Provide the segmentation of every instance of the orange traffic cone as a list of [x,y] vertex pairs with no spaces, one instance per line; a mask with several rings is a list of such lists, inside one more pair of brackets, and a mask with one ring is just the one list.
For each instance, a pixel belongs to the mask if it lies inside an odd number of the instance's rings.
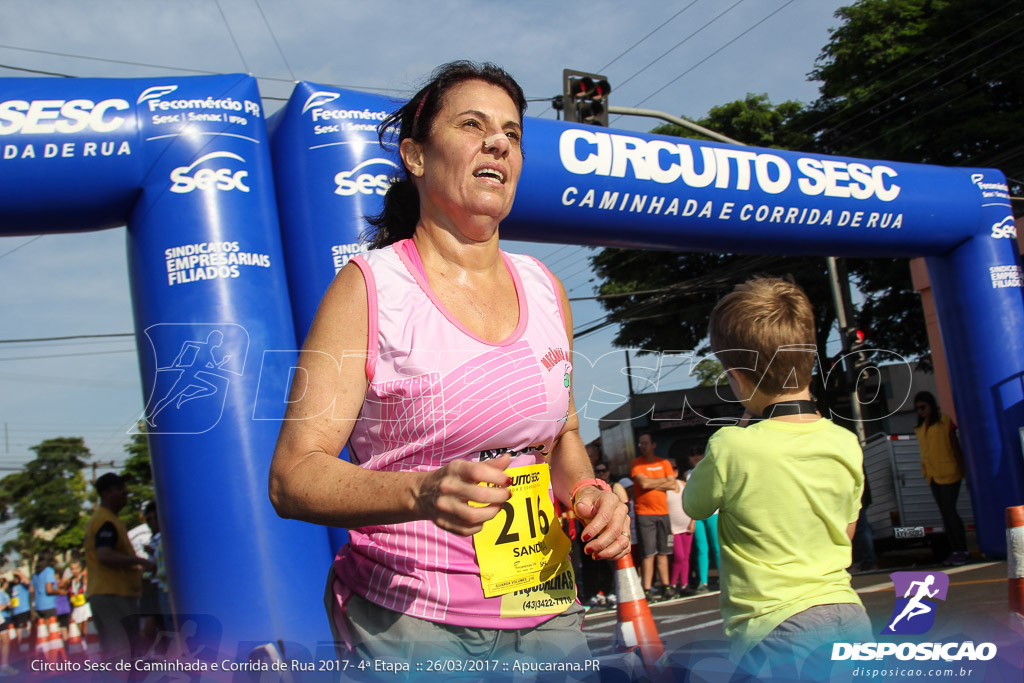
[[1024,506],[1006,507],[1006,536],[1009,594],[1009,609],[1011,626],[1021,634],[1024,634]]
[[49,618],[48,628],[49,632],[47,653],[46,651],[47,661],[52,662],[67,661],[67,656],[61,634],[59,625],[55,616]]
[[20,655],[26,658],[32,653],[31,632],[31,628],[30,623],[26,623],[24,628],[19,627],[17,630],[18,634],[18,651]]
[[651,678],[666,676],[667,672],[667,664],[664,647],[657,632],[652,615],[631,557],[627,555],[617,561],[616,574],[616,592],[618,596],[616,642],[621,651],[638,650]]
[[67,647],[67,653],[70,659],[74,661],[82,661],[88,658],[87,647],[76,622],[71,621],[69,627]]
[[7,633],[9,644],[9,656],[11,661],[20,660],[22,652],[19,640],[19,630],[14,625],[12,621],[7,629]]
[[43,660],[47,659],[47,654],[50,648],[49,641],[49,632],[44,618],[38,618],[35,642],[35,654],[38,659]]

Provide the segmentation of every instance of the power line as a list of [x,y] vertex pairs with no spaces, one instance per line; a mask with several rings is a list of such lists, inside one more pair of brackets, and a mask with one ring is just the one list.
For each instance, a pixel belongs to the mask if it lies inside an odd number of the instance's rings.
[[[882,106],[894,99],[899,98],[908,92],[960,64],[970,58],[982,52],[987,52],[992,48],[992,44],[987,44],[957,61],[891,95],[880,102],[871,104],[873,108]],[[932,89],[932,94],[941,93],[950,85],[966,76],[977,73],[977,69],[1001,58],[1006,55],[1019,49],[1017,45],[1013,44],[1007,50],[979,64],[972,65],[965,71],[953,77]],[[872,119],[852,130],[847,131],[837,140],[843,140],[853,136],[862,130],[915,104],[915,100],[906,100],[900,105],[882,115],[872,112]],[[999,38],[997,42],[1010,37],[1024,29],[1024,26]],[[861,117],[863,112],[845,120],[844,124],[848,124]],[[863,143],[856,149],[860,149],[880,138],[877,137],[867,143]],[[973,88],[969,93],[988,84],[983,83]],[[835,128],[835,127],[822,131],[822,135]],[[1007,72],[1017,71],[1020,67],[1016,67]],[[925,114],[932,113],[928,110]]]
[[[642,257],[646,252],[646,250],[638,250],[637,252],[623,262],[613,266],[606,271],[603,277],[607,278],[609,274],[625,266]],[[586,264],[583,269],[577,270],[571,277],[579,274],[590,268],[597,275],[596,270],[593,270],[594,266],[588,259]],[[587,283],[591,282],[593,279],[592,277]]]
[[72,76],[67,74],[20,67],[4,64],[0,64],[0,68],[8,70],[44,75],[67,78],[76,78],[76,76]]
[[295,75],[277,39],[271,26],[266,17],[259,0],[255,0],[255,3],[277,49],[293,81],[296,80]]
[[181,67],[139,62],[134,61],[95,57],[61,52],[21,47],[4,44],[0,44],[0,48],[15,50],[19,51],[78,59],[126,65],[202,74],[215,75],[219,72]]
[[112,338],[135,337],[135,333],[110,333],[106,334],[90,334],[52,337],[15,339],[0,339],[0,344],[5,343],[28,343],[41,342],[60,341],[80,339]]
[[598,70],[599,72],[603,72],[622,57],[649,38],[658,31],[695,4],[698,0],[693,0],[690,4],[677,12],[628,48]]
[[[799,131],[797,135],[803,135],[811,131],[813,127],[820,126],[851,107],[858,102],[863,101],[876,93],[868,92],[860,96],[848,99],[842,107],[833,112],[823,119]],[[971,38],[961,42],[948,49],[942,47],[953,35],[948,35],[931,46],[932,51],[946,55],[982,37],[1005,22],[1000,23]],[[909,56],[892,65],[865,83],[861,87],[866,88],[893,72],[900,69],[913,60],[923,59],[921,54]],[[1001,6],[993,10],[961,30],[966,31],[994,14],[1004,12],[1006,8]],[[900,75],[893,84],[912,75],[924,67],[922,64],[918,67]],[[856,119],[858,115],[848,120]]]
[[[859,145],[848,153],[851,157],[859,150],[862,149],[921,118],[932,114],[933,110],[927,109],[922,113],[907,120],[895,127]],[[976,66],[947,81],[944,85],[937,88],[932,92],[942,92],[947,86],[965,76],[974,73],[978,67]],[[987,83],[979,83],[977,86],[943,101],[947,103],[957,100],[987,86]],[[999,59],[1006,55],[1019,49],[1019,47],[1013,44],[1010,48],[990,59],[978,66],[983,66]],[[876,117],[875,121],[884,119],[907,107],[910,103],[906,103],[884,115]],[[838,139],[842,140],[853,135],[854,130]],[[865,127],[862,126],[856,130],[860,130]]]
[[685,43],[708,27],[736,7],[746,1],[744,0],[738,0],[735,3],[677,43],[668,50],[664,52],[639,70],[624,80],[617,83],[616,88],[620,88],[654,64],[659,61]]
[[[559,265],[573,258],[578,257],[580,249],[584,249],[583,245],[566,245],[562,248],[567,248],[576,249],[576,251],[571,251],[556,260],[553,260],[549,257],[548,261],[544,264],[548,267],[548,269],[553,271]],[[554,252],[551,256],[553,257],[557,252]]]
[[773,11],[750,27],[745,30],[679,75],[665,84],[660,88],[635,104],[634,107],[638,107],[642,104],[670,86],[721,52],[758,27],[793,3],[796,0],[788,0],[785,4]]
[[[621,311],[614,311],[601,318],[595,319],[574,328],[574,339],[578,339],[611,325],[632,320],[636,320],[638,316],[660,307],[664,307],[667,303],[689,292],[702,289],[721,287],[741,275],[760,270],[780,257],[773,255],[754,255],[732,263],[720,269],[668,286],[661,296],[656,296],[625,313]],[[663,317],[674,314],[674,310],[663,310],[651,317]],[[637,253],[644,254],[644,250]]]
[[46,235],[38,235],[34,237],[2,254],[0,254],[0,258],[3,258],[12,253],[19,250],[24,247],[40,239]]
[[19,381],[33,383],[54,384],[70,386],[99,386],[118,389],[135,389],[139,386],[139,382],[83,378],[55,377],[43,375],[0,372],[0,380]]
[[578,269],[571,274],[564,277],[564,279],[567,280],[593,268],[592,264],[589,263],[589,259],[584,259],[583,267]]
[[[1018,144],[1024,141],[1024,136],[1005,143],[1008,147],[1011,144],[1015,146],[1004,149],[992,156],[987,156],[984,152],[980,152],[964,160],[960,165],[963,166],[981,166],[998,168],[1009,163],[1014,159],[1024,154],[1024,144]],[[1007,176],[1007,180],[1019,184],[1024,184],[1020,180]],[[1016,197],[1010,197],[1019,201],[1022,198]]]
[[20,344],[14,344],[2,347],[4,351],[15,350],[35,350],[41,348],[54,348],[64,350],[71,348],[84,350],[88,347],[105,346],[123,343],[118,339],[96,339],[94,340],[82,340],[71,343],[57,341],[53,342],[44,342]]
[[244,68],[247,73],[250,73],[250,70],[238,43],[220,4],[220,0],[215,0],[215,4],[221,17],[233,44],[242,62]]
[[0,357],[0,361],[23,360],[28,360],[54,358],[75,357],[101,355],[105,355],[123,353],[136,353],[137,349],[126,349],[124,350],[117,350],[90,352],[85,352],[65,354],[52,354],[32,356],[12,357]]
[[[0,44],[0,48],[18,51],[92,61],[173,71],[209,75],[222,75],[223,72],[157,64],[127,60],[104,58],[54,51],[28,48],[4,44]],[[347,89],[374,92],[410,93],[410,89],[405,89],[324,82],[322,85]],[[294,80],[253,74],[254,78],[266,81],[294,84]],[[52,75],[63,77],[75,78],[79,76],[53,72]]]

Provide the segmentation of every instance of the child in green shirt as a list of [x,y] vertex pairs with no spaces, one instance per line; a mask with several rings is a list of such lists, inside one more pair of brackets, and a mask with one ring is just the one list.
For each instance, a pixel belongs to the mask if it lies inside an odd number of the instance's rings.
[[845,570],[851,564],[851,540],[858,515],[863,484],[862,451],[854,434],[821,417],[811,399],[809,384],[815,359],[815,330],[813,310],[803,290],[787,280],[760,277],[738,286],[715,306],[709,324],[711,348],[725,368],[732,391],[747,409],[741,426],[722,428],[709,439],[706,456],[692,473],[684,492],[684,510],[695,519],[704,519],[718,510],[718,533],[721,546],[721,607],[734,658],[755,675],[767,660],[775,672],[799,665],[814,649],[836,642],[872,640],[871,624]]

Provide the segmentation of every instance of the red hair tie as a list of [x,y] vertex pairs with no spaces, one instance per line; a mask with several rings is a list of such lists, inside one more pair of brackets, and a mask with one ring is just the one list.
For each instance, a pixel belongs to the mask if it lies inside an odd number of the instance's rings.
[[428,88],[425,92],[416,110],[412,124],[411,137],[414,137],[416,132],[419,118],[429,95],[430,89]]

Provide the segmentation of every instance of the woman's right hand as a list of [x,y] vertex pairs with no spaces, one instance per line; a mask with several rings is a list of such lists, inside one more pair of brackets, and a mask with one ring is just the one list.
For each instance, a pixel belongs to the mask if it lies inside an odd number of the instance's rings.
[[484,523],[495,517],[511,496],[510,485],[512,480],[504,471],[511,462],[511,454],[507,453],[497,458],[480,462],[456,460],[436,470],[426,473],[417,490],[415,504],[418,518],[431,520],[443,529],[464,536],[470,536],[481,530]]

